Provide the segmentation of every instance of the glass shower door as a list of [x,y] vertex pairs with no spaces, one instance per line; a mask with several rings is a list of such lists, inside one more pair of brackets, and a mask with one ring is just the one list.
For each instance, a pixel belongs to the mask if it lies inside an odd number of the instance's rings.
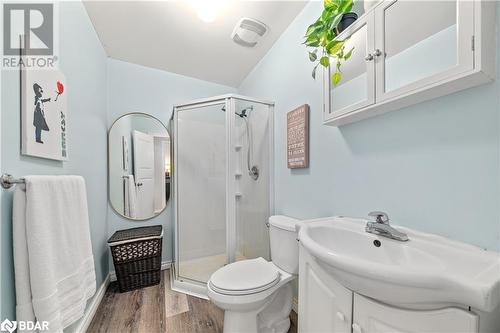
[[209,103],[196,106],[187,106],[176,112],[176,132],[177,184],[177,220],[182,222],[177,224],[177,242],[178,246],[177,263],[178,274],[180,278],[203,283],[207,282],[211,274],[228,262],[226,238],[226,177],[227,173],[226,154],[226,147],[227,143],[225,103],[223,101],[216,103]]
[[[234,133],[235,147],[234,152],[236,161],[235,166],[236,194],[236,207],[235,232],[236,236],[235,261],[260,257],[270,260],[269,237],[269,231],[266,225],[271,212],[271,176],[272,168],[271,141],[272,116],[269,105],[235,98],[234,105],[236,115],[234,123]],[[251,170],[256,170],[258,174],[252,175]]]

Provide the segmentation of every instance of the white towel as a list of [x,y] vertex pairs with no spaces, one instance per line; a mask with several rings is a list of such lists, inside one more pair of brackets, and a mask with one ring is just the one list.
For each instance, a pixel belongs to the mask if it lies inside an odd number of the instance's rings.
[[64,328],[78,320],[84,313],[87,300],[95,293],[96,287],[94,264],[91,243],[86,192],[84,178],[77,176],[26,176],[26,186],[17,186],[14,196],[13,219],[14,260],[16,291],[16,315],[18,321],[47,321],[49,325],[49,332],[62,332]]
[[133,175],[123,176],[124,182],[124,192],[125,196],[124,205],[124,215],[133,218],[137,217],[136,216],[136,205],[137,195],[134,177]]

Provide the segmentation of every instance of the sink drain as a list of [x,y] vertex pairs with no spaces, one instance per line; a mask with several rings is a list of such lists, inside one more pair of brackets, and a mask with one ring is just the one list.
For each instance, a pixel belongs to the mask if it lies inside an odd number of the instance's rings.
[[378,240],[374,240],[373,243],[375,247],[380,247],[381,246],[381,242]]

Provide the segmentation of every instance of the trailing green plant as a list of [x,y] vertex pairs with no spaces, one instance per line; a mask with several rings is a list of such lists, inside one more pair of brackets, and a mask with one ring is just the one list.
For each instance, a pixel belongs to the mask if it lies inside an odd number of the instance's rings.
[[342,62],[350,58],[354,48],[346,52],[345,45],[347,39],[341,40],[336,40],[337,34],[337,27],[344,14],[350,12],[353,6],[353,0],[324,0],[324,7],[321,16],[312,24],[307,29],[304,44],[310,48],[308,52],[310,61],[315,64],[312,72],[312,76],[315,80],[318,65],[328,68],[332,62],[336,62],[331,79],[334,86],[338,84],[342,78],[341,66]]

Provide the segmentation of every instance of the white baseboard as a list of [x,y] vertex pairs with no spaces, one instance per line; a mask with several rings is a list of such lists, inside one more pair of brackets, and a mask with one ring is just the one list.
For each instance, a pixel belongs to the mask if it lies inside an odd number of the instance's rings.
[[297,297],[293,297],[292,308],[292,310],[296,312],[298,315],[298,301]]
[[109,273],[97,291],[91,302],[87,307],[83,316],[80,320],[80,322],[77,327],[76,330],[77,333],[85,333],[89,327],[96,312],[101,302],[104,297],[105,293],[110,282],[110,275]]
[[172,261],[166,261],[162,262],[161,266],[161,270],[163,270],[170,269],[172,264]]
[[[172,263],[171,261],[165,261],[161,263],[161,270],[169,269]],[[113,282],[117,280],[115,271],[112,271],[109,273],[110,277],[110,281]]]

